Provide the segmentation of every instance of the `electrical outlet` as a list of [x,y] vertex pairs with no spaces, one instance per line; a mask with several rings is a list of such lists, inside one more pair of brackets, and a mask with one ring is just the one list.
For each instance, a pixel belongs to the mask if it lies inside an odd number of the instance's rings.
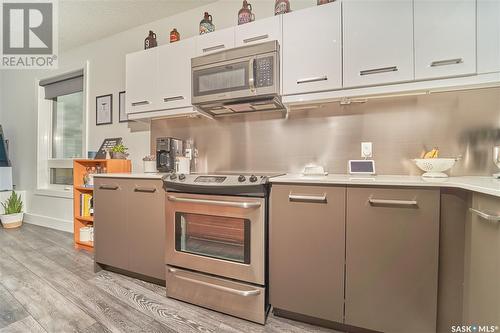
[[362,142],[361,145],[361,157],[364,158],[371,158],[373,155],[373,147],[372,142]]

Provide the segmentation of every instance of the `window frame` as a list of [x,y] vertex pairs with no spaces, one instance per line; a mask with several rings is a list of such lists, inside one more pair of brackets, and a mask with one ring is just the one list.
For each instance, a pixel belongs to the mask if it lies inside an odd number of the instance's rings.
[[[40,86],[40,80],[36,81],[38,108],[38,133],[37,156],[37,192],[42,195],[44,191],[52,193],[57,192],[72,192],[74,186],[70,185],[59,185],[50,183],[51,179],[50,169],[55,168],[66,168],[73,169],[73,158],[65,159],[60,159],[52,158],[52,133],[54,105],[54,100],[45,100],[45,88]],[[82,139],[82,149],[81,156],[85,159],[88,148],[88,105],[88,68],[89,64],[87,61],[83,67],[84,76],[83,77],[83,89],[82,93],[83,99],[83,104],[82,120],[83,124]],[[72,72],[83,69],[81,67],[53,75],[54,76]]]

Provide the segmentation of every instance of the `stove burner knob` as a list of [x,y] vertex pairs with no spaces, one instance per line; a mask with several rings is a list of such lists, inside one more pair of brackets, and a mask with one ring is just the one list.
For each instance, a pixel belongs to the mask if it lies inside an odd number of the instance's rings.
[[254,183],[255,182],[259,179],[254,175],[251,175],[250,179],[249,177],[250,182]]
[[177,179],[177,175],[175,174],[171,174],[170,176],[170,180],[174,180]]
[[186,176],[184,174],[180,174],[179,176],[179,180],[182,181],[186,179]]
[[246,181],[246,177],[244,175],[240,175],[238,178],[238,181],[241,182],[245,182]]

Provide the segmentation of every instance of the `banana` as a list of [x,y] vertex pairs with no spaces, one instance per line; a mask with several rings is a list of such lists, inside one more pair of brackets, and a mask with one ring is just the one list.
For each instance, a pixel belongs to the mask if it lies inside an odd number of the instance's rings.
[[438,158],[439,156],[439,149],[437,148],[433,148],[432,150],[424,154],[423,158],[426,159]]

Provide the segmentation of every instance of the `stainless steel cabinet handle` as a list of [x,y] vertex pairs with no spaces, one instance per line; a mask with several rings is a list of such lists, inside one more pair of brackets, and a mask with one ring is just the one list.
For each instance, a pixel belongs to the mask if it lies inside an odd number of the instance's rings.
[[146,100],[144,101],[134,102],[130,104],[133,106],[138,106],[151,104],[149,103],[151,102]]
[[373,69],[365,70],[360,71],[360,75],[362,76],[376,74],[389,72],[393,72],[398,71],[398,67],[396,66],[389,66],[391,67],[386,67]]
[[325,81],[329,79],[328,78],[325,74],[325,76],[309,78],[301,79],[297,80],[297,84],[309,83],[321,81]]
[[290,193],[288,197],[289,197],[289,201],[294,202],[299,202],[320,203],[327,203],[327,197],[326,193],[320,196],[314,195],[295,195],[291,193]]
[[470,208],[470,212],[476,215],[485,220],[493,222],[500,222],[500,215],[492,215],[481,211],[476,209]]
[[203,281],[201,281],[187,277],[175,274],[179,271],[172,268],[169,268],[169,272],[177,276],[175,277],[179,279],[180,279],[205,286],[225,292],[227,292],[236,295],[246,297],[260,295],[261,291],[257,289],[245,291],[238,290],[231,288],[210,283]]
[[269,36],[268,34],[264,34],[264,35],[257,36],[249,38],[243,40],[244,43],[250,43],[252,42],[261,40],[269,38]]
[[432,67],[436,67],[450,65],[463,63],[463,58],[454,58],[456,59],[451,59],[435,61],[431,62],[430,66]]
[[167,97],[163,98],[164,103],[165,102],[169,102],[174,101],[183,100],[185,99],[184,96],[175,96],[171,97]]
[[207,52],[213,51],[221,49],[224,49],[225,47],[224,43],[219,45],[213,46],[212,47],[204,48],[203,51],[204,53]]
[[158,190],[155,188],[148,188],[137,186],[134,188],[134,192],[149,193],[154,193]]
[[118,190],[119,188],[119,186],[102,185],[101,185],[100,184],[99,189],[104,190]]
[[401,200],[381,199],[377,199],[369,198],[368,202],[372,205],[387,205],[406,206],[417,206],[418,204],[419,203],[415,200]]
[[178,202],[193,203],[211,205],[232,207],[249,209],[250,208],[256,208],[261,206],[261,202],[241,202],[231,201],[213,200],[199,199],[179,197],[169,195],[168,198],[169,201]]

